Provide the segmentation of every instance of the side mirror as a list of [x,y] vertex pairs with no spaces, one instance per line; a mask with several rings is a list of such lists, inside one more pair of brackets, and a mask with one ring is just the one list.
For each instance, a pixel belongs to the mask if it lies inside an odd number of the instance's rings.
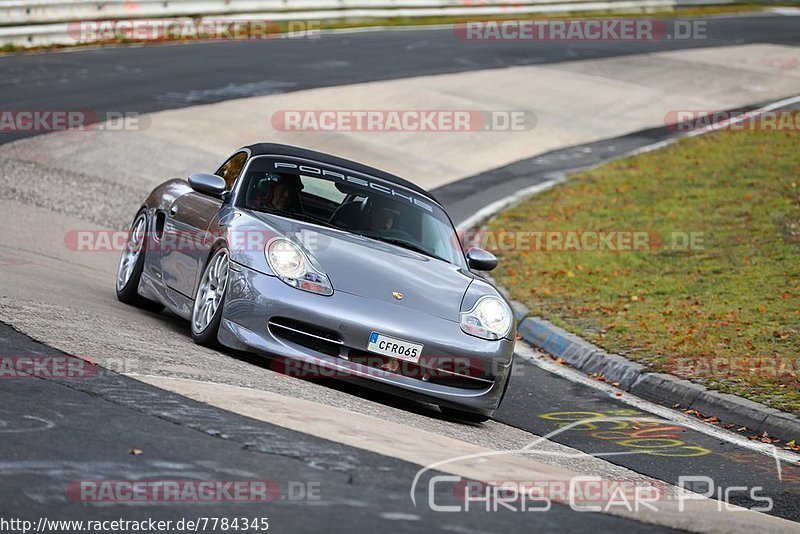
[[224,179],[214,174],[200,173],[196,173],[189,176],[188,180],[190,187],[199,193],[223,199],[226,191],[226,183]]
[[497,266],[498,262],[497,257],[488,251],[475,247],[469,249],[466,255],[469,268],[481,271],[491,271]]

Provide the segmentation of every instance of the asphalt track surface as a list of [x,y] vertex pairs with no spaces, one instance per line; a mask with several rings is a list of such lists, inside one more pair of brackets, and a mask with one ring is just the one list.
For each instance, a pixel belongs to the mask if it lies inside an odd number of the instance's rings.
[[[796,46],[800,40],[796,17],[719,18],[709,22],[709,40],[635,43],[595,43],[457,42],[449,30],[370,32],[326,36],[325,40],[282,40],[100,49],[0,57],[0,89],[6,109],[82,109],[147,112],[246,96],[419,75],[607,57],[683,48],[761,42]],[[31,495],[53,495],[63,489],[63,482],[80,478],[80,459],[90,456],[108,464],[107,479],[140,473],[143,466],[153,476],[198,471],[206,478],[223,478],[234,467],[247,471],[250,477],[280,480],[321,480],[341,499],[364,500],[364,489],[353,481],[369,479],[369,509],[416,514],[422,523],[439,524],[444,520],[418,508],[408,511],[407,485],[415,466],[355,449],[340,452],[357,460],[359,475],[330,469],[307,471],[310,462],[297,442],[315,451],[339,451],[344,447],[220,411],[215,417],[233,418],[232,426],[262,428],[272,449],[258,450],[246,437],[237,441],[232,430],[221,441],[219,428],[172,420],[162,412],[104,396],[102,381],[129,381],[123,377],[109,375],[99,378],[100,388],[42,380],[7,381],[0,392],[4,413],[23,413],[45,420],[61,418],[58,437],[43,444],[36,432],[19,432],[0,446],[6,459],[2,466],[4,504],[13,503],[13,509],[39,517],[45,508]],[[679,441],[678,449],[709,452],[692,456],[642,454],[622,443],[638,428],[580,428],[554,436],[553,440],[590,453],[621,453],[604,459],[674,484],[681,474],[707,474],[724,486],[759,484],[776,503],[774,515],[800,520],[797,472],[778,482],[774,461],[690,430],[656,429],[655,438]],[[517,361],[517,373],[496,420],[541,435],[579,413],[616,415],[631,407],[597,391],[555,376],[525,361]],[[457,221],[508,191],[570,168],[582,167],[664,137],[664,130],[651,130],[598,144],[590,155],[578,148],[524,161],[486,176],[446,186],[437,192]],[[354,516],[332,506],[288,505],[269,509],[277,524],[292,525],[293,530],[322,523],[347,529]],[[589,523],[561,508],[537,518],[543,528],[563,525],[568,529],[640,528],[638,524],[595,514]],[[521,526],[513,514],[470,515],[446,520],[480,530],[505,531]],[[2,326],[1,344],[5,354],[46,353],[50,350]],[[364,528],[420,528],[417,520],[357,514]],[[85,518],[113,517],[116,507],[81,505]],[[52,509],[61,519],[77,509],[65,502]],[[269,470],[253,457],[253,448],[270,456]],[[140,457],[127,454],[134,445],[148,452]],[[26,135],[0,133],[0,143]],[[747,506],[751,502],[734,494],[731,502]],[[386,467],[387,475],[378,479],[368,474]],[[390,404],[393,399],[352,391]],[[153,397],[172,395],[153,388]],[[55,458],[66,463],[56,467],[47,463]],[[165,509],[153,507],[153,517]],[[196,410],[214,410],[197,404]],[[196,506],[186,512],[198,515]]]

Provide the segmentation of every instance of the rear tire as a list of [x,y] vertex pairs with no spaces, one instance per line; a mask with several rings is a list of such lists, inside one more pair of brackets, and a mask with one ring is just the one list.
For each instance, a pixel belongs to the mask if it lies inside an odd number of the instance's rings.
[[480,413],[463,411],[443,406],[439,408],[446,417],[472,423],[482,423],[490,419],[490,417]]
[[144,267],[147,244],[148,228],[147,208],[142,208],[137,214],[131,226],[126,244],[121,256],[117,274],[116,287],[116,296],[121,302],[147,310],[157,312],[163,310],[163,305],[145,298],[138,294],[138,287]]
[[228,250],[224,245],[214,251],[204,270],[200,283],[197,290],[192,311],[191,324],[191,334],[194,341],[201,345],[216,348],[220,346],[218,339],[218,333],[223,313],[223,308],[227,287],[229,267],[229,255]]

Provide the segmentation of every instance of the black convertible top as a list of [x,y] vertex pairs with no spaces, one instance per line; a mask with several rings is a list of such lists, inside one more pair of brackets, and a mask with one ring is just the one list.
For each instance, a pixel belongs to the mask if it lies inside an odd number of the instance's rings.
[[296,157],[345,168],[361,173],[367,174],[404,187],[423,195],[437,202],[431,193],[409,181],[381,170],[350,160],[319,152],[309,150],[294,146],[272,143],[259,143],[243,147],[250,150],[252,155],[265,155],[272,154]]

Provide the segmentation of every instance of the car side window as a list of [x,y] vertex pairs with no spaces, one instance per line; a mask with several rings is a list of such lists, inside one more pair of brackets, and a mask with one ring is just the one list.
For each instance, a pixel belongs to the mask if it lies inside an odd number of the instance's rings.
[[218,176],[224,179],[226,183],[226,189],[230,191],[241,172],[247,160],[247,152],[238,152],[226,161],[215,173]]

